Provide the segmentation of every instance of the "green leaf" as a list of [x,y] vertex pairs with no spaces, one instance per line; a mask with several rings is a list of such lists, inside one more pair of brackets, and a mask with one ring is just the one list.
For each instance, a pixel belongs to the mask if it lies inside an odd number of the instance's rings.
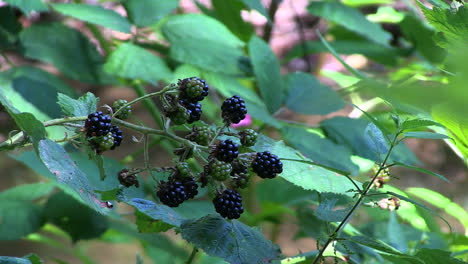
[[369,123],[364,132],[364,139],[368,148],[378,154],[385,154],[387,153],[389,149],[389,145],[387,142],[385,137],[380,129],[373,123]]
[[220,0],[212,0],[211,2],[214,9],[216,18],[229,28],[231,32],[233,32],[240,39],[244,41],[248,41],[253,33],[254,31],[252,25],[244,21],[241,15],[241,12],[244,7],[244,5],[241,0],[232,0],[228,1]]
[[443,210],[448,214],[460,221],[464,227],[464,228],[468,228],[468,212],[462,207],[441,194],[431,190],[423,188],[408,188],[406,191],[407,193],[433,205],[434,206]]
[[253,9],[257,11],[266,18],[270,21],[271,21],[267,11],[265,7],[262,4],[261,0],[241,0],[243,3],[251,9]]
[[136,198],[126,201],[126,203],[134,207],[140,212],[145,215],[155,220],[160,220],[163,222],[173,226],[179,227],[182,223],[185,218],[180,215],[170,207],[152,202],[152,201]]
[[350,209],[350,208],[345,209],[333,210],[337,201],[338,200],[334,198],[332,199],[327,199],[319,204],[319,205],[315,211],[315,215],[320,219],[329,222],[342,222],[347,214],[349,213]]
[[103,58],[99,53],[94,45],[80,32],[59,23],[42,23],[32,25],[21,32],[20,39],[24,54],[26,57],[39,60],[53,65],[64,74],[73,79],[90,83],[111,83],[109,77],[104,75],[102,71]]
[[286,76],[286,85],[288,92],[286,100],[286,104],[288,108],[300,114],[317,115],[325,115],[343,108],[345,104],[342,98],[334,91],[330,88],[320,83],[313,75],[300,72],[293,73]]
[[33,11],[41,12],[44,11],[48,11],[48,8],[46,4],[41,0],[3,0],[13,6],[17,7],[24,13],[28,14]]
[[106,217],[91,209],[85,205],[79,202],[63,192],[59,192],[50,197],[44,209],[47,220],[68,233],[74,242],[84,239],[92,239],[101,236],[107,229],[109,225]]
[[432,10],[426,7],[420,2],[418,2],[426,18],[432,26],[433,26],[439,31],[443,33],[443,38],[437,38],[436,40],[437,44],[443,48],[447,48],[448,51],[456,51],[457,49],[451,49],[448,47],[453,46],[456,48],[456,46],[463,45],[468,42],[468,10],[466,6],[462,6],[457,9],[448,9],[440,8],[435,6]]
[[370,237],[364,236],[353,236],[348,238],[347,239],[347,240],[366,246],[377,250],[383,252],[394,255],[404,255],[403,253],[394,248],[387,244],[382,241],[374,239]]
[[136,218],[136,222],[135,223],[137,226],[139,232],[142,233],[155,233],[164,232],[172,228],[173,226],[164,222],[160,220],[155,220],[152,218],[138,211],[135,211]]
[[445,251],[438,249],[432,249],[424,248],[419,250],[416,254],[416,256],[425,262],[425,264],[437,264],[441,263],[446,264],[463,264],[467,262],[454,258],[451,256],[451,252]]
[[[42,139],[46,138],[46,131],[44,126],[42,122],[38,121],[31,113],[20,113],[18,114],[12,114],[13,119],[14,119],[16,124],[20,127],[21,130],[25,132],[27,136],[31,138],[31,140],[35,147],[37,147],[37,143]],[[0,96],[0,101],[4,101],[2,99]]]
[[401,129],[404,130],[408,130],[417,129],[425,127],[433,126],[437,126],[444,127],[441,124],[432,120],[424,119],[410,119],[412,120],[407,120],[402,123],[401,125]]
[[95,97],[95,95],[89,92],[77,99],[74,99],[64,94],[59,93],[57,97],[58,97],[58,102],[57,102],[60,106],[64,114],[71,117],[76,116],[86,116],[96,111],[99,98]]
[[77,19],[118,31],[125,33],[130,33],[131,26],[127,19],[116,12],[112,10],[103,8],[103,7],[95,5],[79,4],[65,3],[67,4],[51,4],[52,8],[58,12],[62,13],[63,15],[70,16]]
[[27,201],[32,201],[40,198],[47,195],[54,189],[55,185],[51,183],[47,183],[41,182],[42,183],[25,184],[16,186],[12,188],[6,190],[0,193],[0,199],[6,200]]
[[[354,187],[347,178],[339,174],[316,165],[310,164],[311,160],[302,157],[302,155],[297,151],[287,146],[281,141],[276,141],[261,135],[253,149],[255,151],[269,151],[276,155],[281,159],[283,159],[283,173],[279,174],[279,176],[296,185],[308,190],[315,190],[319,192],[331,192],[352,195],[346,192]],[[286,159],[293,159],[299,161],[290,161]]]
[[437,133],[429,132],[408,132],[404,133],[404,135],[405,138],[412,138],[429,139],[449,139],[451,138],[446,135]]
[[274,203],[284,205],[291,205],[310,198],[316,194],[310,190],[306,190],[291,183],[282,178],[279,177],[271,180],[259,182],[256,186],[256,196],[259,202],[264,203]]
[[249,53],[251,58],[255,76],[260,89],[260,93],[265,102],[270,113],[276,112],[282,105],[284,101],[286,91],[284,82],[281,76],[279,61],[267,43],[255,36],[251,38],[249,45]]
[[388,43],[391,38],[391,35],[383,30],[379,25],[371,22],[362,14],[356,9],[344,5],[338,2],[311,2],[308,7],[308,11],[314,15],[319,16],[338,24],[368,39],[384,46],[388,47]]
[[17,44],[18,33],[22,30],[22,26],[19,22],[14,12],[15,12],[13,8],[9,6],[0,7],[0,17],[3,17],[0,21],[0,50],[7,49],[14,49]]
[[0,230],[0,240],[14,240],[19,239],[31,233],[33,233],[40,229],[44,223],[43,210],[39,206],[34,204],[29,201],[13,200],[8,199],[4,200],[0,200],[0,217],[1,221]]
[[208,255],[224,258],[228,263],[269,263],[273,260],[279,258],[280,251],[277,246],[273,245],[271,241],[265,239],[259,231],[248,226],[236,220],[233,220],[229,222],[218,216],[210,215],[197,220],[189,220],[184,222],[181,227],[182,237],[199,248],[204,250]]
[[58,182],[69,186],[74,192],[74,197],[79,199],[82,202],[98,212],[105,214],[109,212],[104,202],[98,200],[98,194],[93,190],[93,186],[88,179],[87,175],[79,168],[62,146],[48,139],[39,141],[39,147],[38,154],[41,160],[50,172],[55,175]]
[[172,78],[172,74],[166,63],[162,59],[145,49],[129,43],[122,43],[110,56],[103,68],[109,73],[113,75],[129,79],[140,79],[149,82],[155,83],[160,80],[169,80]]
[[23,258],[12,257],[0,256],[0,263],[5,264],[34,264],[36,263],[32,263],[29,259]]
[[167,0],[163,1],[145,0],[124,0],[123,4],[127,12],[129,19],[136,25],[141,27],[145,27],[154,24],[162,19],[178,7],[179,0]]
[[170,17],[162,26],[162,32],[171,44],[170,51],[170,56],[176,60],[185,63],[194,65],[206,70],[234,75],[243,74],[239,66],[244,55],[242,49],[245,44],[234,35],[222,24],[218,21],[205,15],[197,14],[185,14]]
[[439,174],[425,169],[410,165],[407,165],[403,163],[399,162],[395,162],[396,165],[399,166],[411,169],[434,176],[444,181],[449,182],[450,182],[447,178],[442,175]]

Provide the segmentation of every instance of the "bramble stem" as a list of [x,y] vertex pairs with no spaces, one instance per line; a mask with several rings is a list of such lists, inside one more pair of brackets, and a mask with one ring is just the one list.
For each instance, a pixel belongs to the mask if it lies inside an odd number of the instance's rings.
[[186,262],[186,264],[192,264],[194,259],[195,259],[195,257],[198,252],[199,251],[197,247],[194,247],[189,258]]
[[339,234],[349,221],[355,212],[359,207],[362,203],[363,199],[365,198],[372,187],[374,182],[377,178],[380,173],[385,169],[387,162],[393,149],[396,145],[397,140],[399,135],[400,135],[401,131],[398,131],[395,136],[391,143],[390,147],[383,161],[380,165],[378,170],[373,177],[371,181],[365,189],[360,195],[357,201],[352,208],[345,217],[335,230],[329,237],[317,256],[311,264],[317,264],[321,260],[326,249],[332,242],[336,240]]

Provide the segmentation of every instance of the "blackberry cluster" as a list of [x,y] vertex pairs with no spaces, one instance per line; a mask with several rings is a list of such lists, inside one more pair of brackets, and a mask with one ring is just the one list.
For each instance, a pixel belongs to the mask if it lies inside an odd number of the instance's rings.
[[223,181],[227,179],[230,175],[232,170],[232,167],[230,163],[225,162],[217,160],[212,160],[209,164],[208,168],[209,170],[209,175],[214,179],[218,181]]
[[238,123],[246,117],[247,111],[244,100],[239,96],[235,95],[230,98],[226,99],[223,103],[221,107],[222,112],[222,116],[226,124],[230,124],[232,123],[236,124]]
[[184,100],[179,100],[179,103],[185,108],[188,113],[189,117],[186,122],[190,124],[196,121],[200,120],[202,112],[202,107],[200,103],[196,102],[191,102]]
[[212,136],[212,133],[209,127],[203,126],[197,127],[199,126],[194,126],[191,133],[186,136],[186,138],[200,145],[207,146],[209,143]]
[[111,132],[107,133],[109,134],[103,136],[97,137],[92,137],[88,139],[93,149],[99,154],[103,153],[105,151],[109,150],[113,147],[114,143],[114,139],[113,136]]
[[272,178],[276,177],[277,174],[281,173],[283,169],[282,170],[283,165],[282,163],[277,156],[267,151],[264,152],[260,152],[256,153],[256,155],[251,165],[253,170],[256,174],[262,178]]
[[130,115],[132,112],[131,107],[130,105],[126,106],[125,106],[128,102],[129,101],[122,99],[118,99],[120,100],[115,101],[112,106],[112,109],[114,113],[118,111],[120,112],[116,115],[117,118],[122,119],[127,119]]
[[215,155],[218,160],[226,162],[231,162],[237,157],[239,153],[238,148],[239,146],[231,140],[227,138],[227,140],[220,141],[216,147],[215,151]]
[[180,99],[181,99],[192,102],[196,102],[201,101],[208,95],[209,87],[204,80],[196,77],[192,77],[184,79],[178,81],[178,87],[180,91],[180,96],[179,94]]
[[240,140],[240,141],[243,146],[250,147],[255,145],[256,143],[258,134],[252,129],[246,129],[246,130],[239,132]]
[[137,176],[133,173],[132,173],[127,169],[122,169],[118,174],[118,179],[120,183],[121,184],[127,188],[132,186],[139,187],[139,182]]
[[230,219],[236,219],[240,217],[244,210],[242,204],[242,198],[240,194],[236,191],[231,189],[227,189],[220,193],[216,196],[213,200],[213,202],[215,209],[222,217]]
[[113,144],[110,149],[112,150],[121,145],[121,143],[123,139],[123,133],[118,126],[112,126],[110,130],[111,135],[112,133],[113,140]]
[[111,128],[111,117],[108,115],[103,114],[103,112],[99,111],[89,115],[85,122],[85,126],[86,136],[89,137],[96,137],[103,136],[108,134]]
[[164,204],[171,207],[177,207],[182,203],[187,200],[195,197],[198,193],[198,186],[193,178],[189,177],[178,179],[171,176],[166,183],[166,181],[161,181],[159,188],[156,194],[160,201]]

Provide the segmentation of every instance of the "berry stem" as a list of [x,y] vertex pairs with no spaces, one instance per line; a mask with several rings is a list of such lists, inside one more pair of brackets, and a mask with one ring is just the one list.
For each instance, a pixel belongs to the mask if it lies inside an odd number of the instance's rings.
[[198,252],[199,251],[197,247],[194,247],[188,259],[185,263],[186,264],[192,264],[194,260],[196,255]]
[[209,144],[210,145],[212,145],[215,141],[217,138],[223,131],[227,126],[228,125],[224,125],[218,129],[216,133],[213,137]]
[[397,143],[398,136],[402,133],[401,130],[398,130],[393,139],[383,161],[379,166],[379,168],[368,185],[360,195],[358,199],[352,208],[330,236],[324,245],[320,250],[318,254],[312,263],[312,264],[316,264],[320,262],[326,249],[332,242],[337,240],[338,236],[354,214],[356,210],[360,207],[364,198],[365,198],[372,187],[375,181],[379,175],[384,169],[389,158],[393,150]]

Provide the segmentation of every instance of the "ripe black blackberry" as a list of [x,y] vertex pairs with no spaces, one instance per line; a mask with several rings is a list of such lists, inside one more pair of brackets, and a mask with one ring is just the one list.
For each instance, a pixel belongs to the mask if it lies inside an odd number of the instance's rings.
[[112,126],[110,130],[110,134],[111,132],[113,137],[114,143],[111,148],[112,150],[121,145],[121,143],[123,139],[123,133],[118,126]]
[[242,204],[242,197],[237,191],[229,189],[225,189],[222,193],[217,194],[217,195],[213,200],[213,202],[215,209],[222,217],[230,219],[236,219],[240,217],[244,210]]
[[185,188],[187,195],[188,199],[191,199],[195,197],[198,193],[198,186],[196,182],[193,177],[185,177],[181,180]]
[[191,141],[195,142],[200,145],[206,146],[208,145],[212,135],[212,132],[209,127],[203,126],[197,127],[199,126],[194,126],[191,133],[185,137]]
[[[112,109],[114,113],[118,111],[119,111],[116,116],[117,118],[122,119],[127,119],[130,115],[132,113],[131,106],[129,105],[124,107],[128,102],[129,101],[122,99],[118,99],[120,100],[115,101],[112,106]],[[121,109],[123,110],[120,110]]]
[[193,178],[187,177],[179,179],[179,178],[170,177],[167,182],[162,180],[156,193],[160,201],[164,204],[171,207],[176,207],[185,201],[194,197],[198,194],[198,186]]
[[209,88],[205,81],[202,79],[195,77],[192,77],[181,80],[178,81],[178,85],[180,92],[179,98],[190,102],[194,102],[202,101],[208,94]]
[[104,115],[103,112],[99,111],[94,113],[90,114],[85,122],[85,126],[86,136],[89,137],[96,137],[107,135],[107,134],[110,130],[111,126],[111,117],[108,115]]
[[118,179],[120,183],[121,184],[127,188],[132,186],[139,187],[139,184],[137,176],[129,171],[128,169],[122,169],[118,174]]
[[272,178],[276,177],[276,175],[282,172],[283,163],[282,165],[282,163],[277,156],[267,151],[263,152],[260,152],[256,153],[256,155],[252,163],[252,168],[255,173],[262,178]]
[[236,161],[232,162],[232,168],[231,175],[233,176],[235,175],[246,174],[248,173],[248,169],[247,164],[240,160],[234,160]]
[[214,179],[218,181],[223,181],[227,179],[230,175],[232,170],[232,167],[230,163],[225,162],[217,160],[212,160],[209,164],[209,175]]
[[196,121],[200,120],[202,112],[202,107],[200,103],[195,103],[184,100],[179,100],[179,103],[186,109],[189,114],[189,119],[188,117],[187,123],[191,124],[192,123]]
[[222,116],[226,124],[230,124],[232,123],[236,124],[238,123],[246,117],[247,111],[244,100],[240,97],[240,96],[236,95],[229,98],[224,101],[221,107],[222,112]]
[[238,155],[239,154],[238,149],[239,146],[231,140],[227,138],[227,140],[220,141],[217,145],[215,149],[215,156],[218,160],[226,162],[232,162]]
[[252,129],[247,129],[240,132],[239,131],[240,141],[243,146],[249,147],[254,146],[257,140],[257,138],[258,134]]

